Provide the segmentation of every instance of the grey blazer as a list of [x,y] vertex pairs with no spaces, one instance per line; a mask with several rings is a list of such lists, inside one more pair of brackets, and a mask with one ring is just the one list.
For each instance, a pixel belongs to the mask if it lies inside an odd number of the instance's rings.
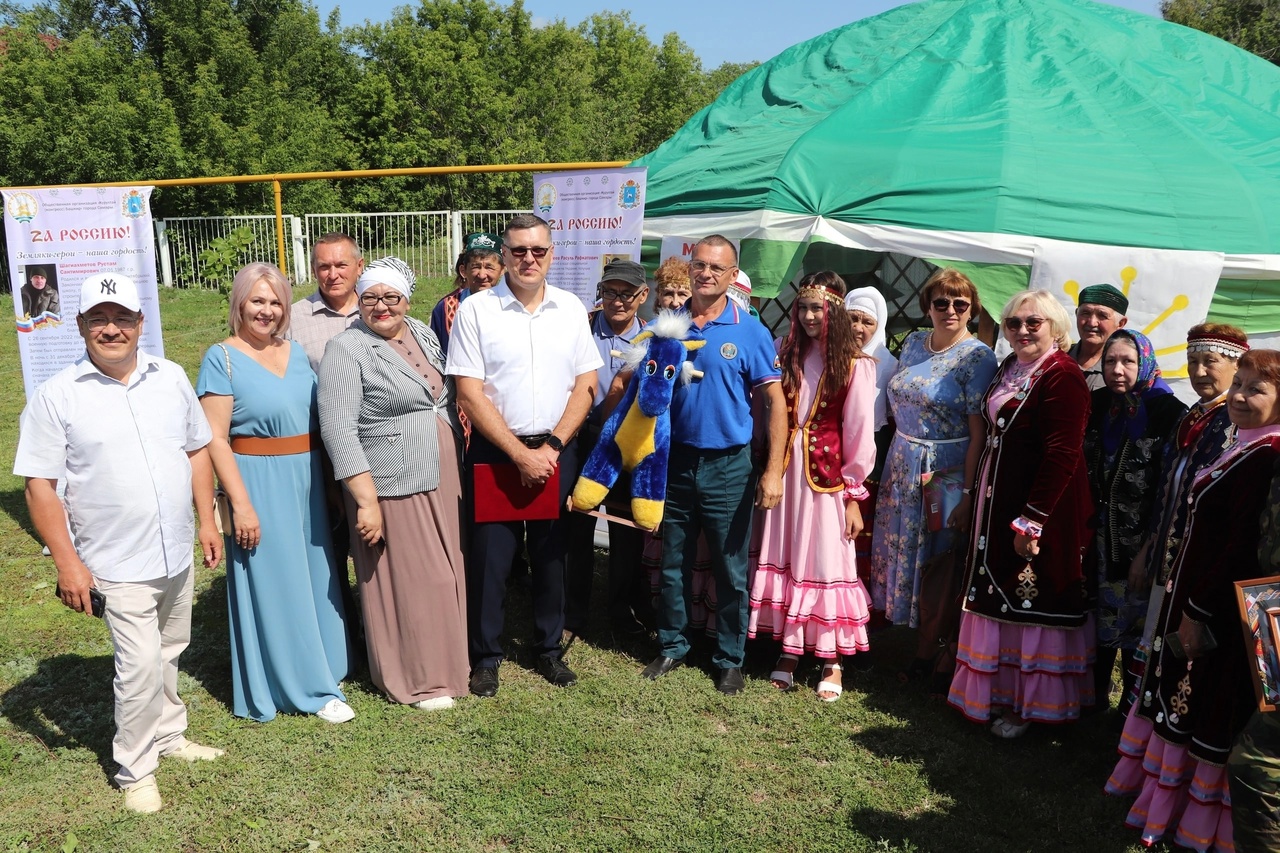
[[[427,384],[383,338],[358,321],[349,329],[335,336],[326,346],[319,373],[319,414],[322,437],[338,480],[368,471],[372,475],[379,497],[394,497],[435,490],[440,482],[438,431],[442,424],[460,444],[463,432],[456,410],[453,377],[446,377],[441,397],[433,397]],[[435,368],[444,374],[445,360],[436,336],[426,324],[406,316],[407,327]]]

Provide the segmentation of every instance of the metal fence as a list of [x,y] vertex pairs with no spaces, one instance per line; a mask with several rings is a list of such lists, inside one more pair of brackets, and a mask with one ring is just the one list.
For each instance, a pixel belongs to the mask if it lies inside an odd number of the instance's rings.
[[[368,259],[394,255],[405,261],[419,276],[430,277],[451,276],[456,255],[452,254],[453,241],[450,233],[451,211],[420,211],[399,213],[309,214],[305,216],[305,230],[307,247],[327,232],[342,232],[354,238]],[[310,270],[304,270],[294,279],[301,282],[309,277]]]
[[[246,264],[257,261],[278,262],[278,257],[274,215],[244,215],[217,217],[178,217],[158,220],[154,223],[161,282],[166,287],[213,289],[229,285],[235,273]],[[292,245],[291,272],[296,281],[300,269],[306,269],[306,257],[301,238],[301,222],[297,217],[285,216],[286,246]]]
[[[309,254],[312,243],[327,232],[340,231],[352,236],[370,259],[394,254],[407,262],[421,277],[451,277],[466,234],[476,231],[500,232],[509,218],[519,210],[471,210],[386,213],[309,214],[303,217],[285,216],[288,273],[297,284],[311,279]],[[236,271],[249,262],[278,262],[274,215],[249,215],[216,217],[177,217],[154,221],[161,283],[167,287],[215,289],[229,284]]]

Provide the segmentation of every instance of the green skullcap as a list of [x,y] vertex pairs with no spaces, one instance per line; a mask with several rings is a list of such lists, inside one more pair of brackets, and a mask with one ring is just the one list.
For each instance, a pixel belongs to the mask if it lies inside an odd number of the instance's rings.
[[1129,305],[1129,301],[1120,290],[1110,284],[1103,283],[1089,286],[1083,289],[1079,294],[1078,305],[1095,304],[1112,308],[1122,315],[1126,314]]

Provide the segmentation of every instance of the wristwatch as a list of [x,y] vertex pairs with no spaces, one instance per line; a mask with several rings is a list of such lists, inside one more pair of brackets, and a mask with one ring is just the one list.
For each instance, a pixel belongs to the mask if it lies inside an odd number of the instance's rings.
[[564,449],[564,445],[560,438],[554,434],[550,434],[546,440],[546,444],[558,453],[562,453]]

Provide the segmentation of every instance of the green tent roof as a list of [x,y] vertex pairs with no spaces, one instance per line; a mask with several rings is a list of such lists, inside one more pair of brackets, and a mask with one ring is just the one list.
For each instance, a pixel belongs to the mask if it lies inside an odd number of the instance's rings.
[[[1079,242],[1248,254],[1280,254],[1280,69],[1218,39],[1155,18],[1084,0],[928,0],[892,10],[796,45],[740,78],[658,149],[635,162],[648,168],[646,236],[663,232],[661,218],[765,211],[845,222],[925,230],[1034,236]],[[744,236],[767,240],[771,235],[760,228]]]

